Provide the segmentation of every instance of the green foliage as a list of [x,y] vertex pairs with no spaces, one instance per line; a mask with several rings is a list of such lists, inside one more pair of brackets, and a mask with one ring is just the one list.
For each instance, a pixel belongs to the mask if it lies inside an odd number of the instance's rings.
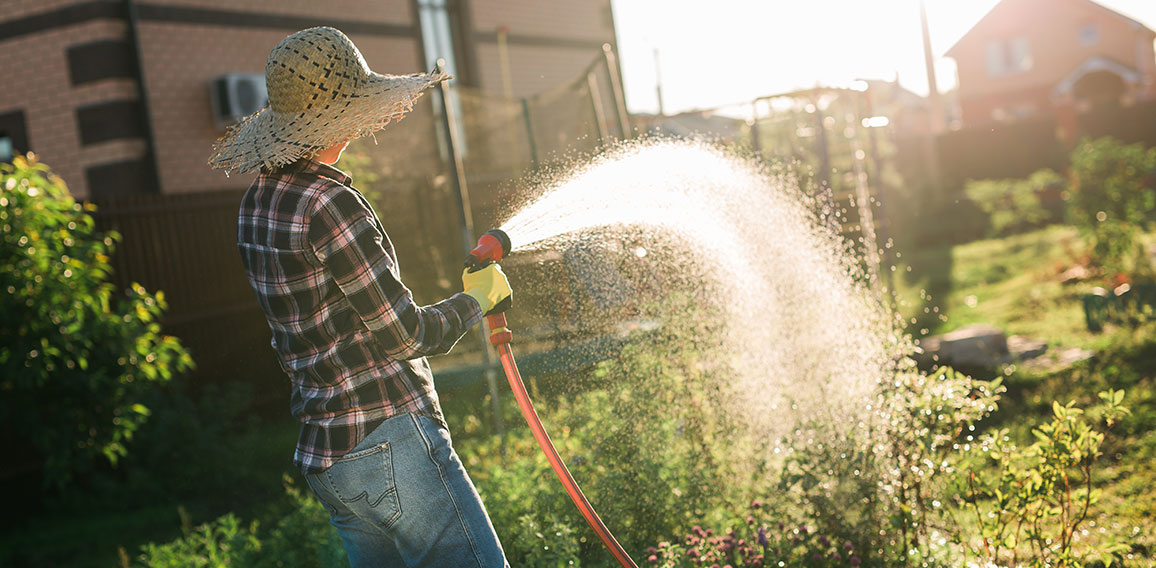
[[[1021,565],[1021,559],[1032,566],[1083,566],[1083,560],[1073,546],[1073,540],[1080,526],[1087,520],[1090,508],[1099,502],[1101,490],[1094,487],[1093,472],[1106,435],[1089,424],[1084,411],[1071,402],[1065,405],[1053,401],[1053,419],[1031,431],[1037,441],[1022,451],[1011,443],[1007,429],[985,434],[975,448],[995,467],[970,471],[967,478],[968,488],[964,502],[974,513],[980,532],[980,544],[974,552],[995,565]],[[1098,394],[1104,405],[1101,414],[1106,426],[1110,427],[1130,411],[1122,406],[1124,391],[1108,390]],[[1093,559],[1105,562],[1118,561],[1129,548],[1124,544],[1099,545]]]
[[1126,145],[1112,138],[1103,138],[1084,142],[1071,154],[1071,219],[1081,230],[1092,249],[1093,259],[1111,273],[1126,273],[1135,268],[1135,263],[1145,256],[1136,254],[1136,237],[1141,230],[1156,221],[1156,148],[1147,149],[1141,144]]
[[944,494],[957,465],[960,447],[971,441],[976,424],[996,410],[1000,394],[1006,390],[999,379],[989,381],[977,380],[943,366],[930,376],[915,372],[902,372],[878,394],[874,423],[848,426],[828,423],[808,423],[786,441],[791,448],[779,487],[794,494],[804,513],[822,533],[851,542],[867,556],[904,557],[931,562],[949,552],[938,542],[945,517]]
[[176,339],[162,334],[158,320],[166,306],[162,293],[151,294],[136,284],[121,297],[107,281],[112,271],[109,261],[117,234],[100,235],[95,229],[90,207],[75,203],[61,179],[30,155],[0,166],[0,346],[0,424],[30,442],[45,459],[45,481],[60,486],[100,456],[114,464],[127,453],[127,444],[151,413],[143,399],[159,385],[192,366],[192,360]]
[[965,192],[969,199],[988,215],[990,224],[989,236],[1006,236],[1041,227],[1055,221],[1059,220],[1054,212],[1046,208],[1040,196],[1046,192],[1055,193],[1058,200],[1060,188],[1065,184],[1062,176],[1050,169],[1043,169],[1034,173],[1027,179],[1006,179],[969,181],[965,187]]
[[521,552],[515,565],[533,568],[563,568],[580,566],[579,555],[580,550],[577,531],[566,521],[553,514],[540,521],[539,515],[525,514],[519,520],[516,533],[506,539],[507,545],[512,542]]
[[241,560],[249,554],[260,551],[262,545],[256,536],[257,528],[256,521],[244,527],[236,516],[229,514],[210,522],[194,528],[186,527],[183,537],[172,542],[160,545],[152,544],[146,546],[140,560],[141,565],[156,568],[213,568],[239,565]]
[[[628,551],[636,551],[684,527],[706,511],[723,512],[736,493],[748,490],[750,486],[733,482],[743,473],[733,471],[735,460],[724,457],[736,443],[714,399],[716,377],[727,377],[710,354],[710,317],[668,321],[659,331],[637,337],[615,358],[599,364],[586,380],[591,390],[555,397],[535,395],[535,402],[560,454],[603,519]],[[577,560],[606,558],[597,538],[574,509],[527,429],[517,428],[506,437],[504,454],[497,438],[484,443],[458,445],[462,459],[478,487],[513,565],[559,566]],[[576,557],[565,543],[568,534],[584,543]],[[542,528],[533,531],[534,539],[525,536],[527,522]]]
[[690,568],[696,566],[734,566],[767,567],[792,566],[816,568],[855,567],[862,564],[861,554],[850,541],[835,541],[806,524],[789,524],[776,521],[777,517],[771,514],[768,508],[756,501],[750,505],[750,513],[745,520],[735,519],[726,530],[717,534],[711,529],[694,526],[681,542],[664,542],[647,550],[646,562],[664,568]]
[[339,538],[328,522],[328,514],[320,503],[310,494],[295,487],[287,475],[283,481],[290,504],[290,512],[277,521],[273,529],[263,535],[257,520],[244,526],[234,514],[228,514],[194,528],[190,526],[187,513],[181,509],[184,536],[168,543],[145,545],[137,559],[136,565],[154,568],[217,567],[288,568],[319,568],[344,565],[348,562]]

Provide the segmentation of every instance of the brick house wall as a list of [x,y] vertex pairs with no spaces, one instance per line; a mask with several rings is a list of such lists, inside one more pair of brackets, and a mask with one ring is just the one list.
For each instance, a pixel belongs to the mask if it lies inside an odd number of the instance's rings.
[[[315,25],[332,25],[346,32],[362,51],[371,68],[386,73],[409,73],[426,68],[415,0],[173,0],[5,0],[0,17],[0,48],[6,54],[0,65],[6,84],[20,87],[0,89],[0,136],[9,131],[25,146],[17,151],[32,150],[62,175],[76,196],[84,198],[136,192],[186,193],[246,187],[251,175],[227,176],[206,166],[212,143],[224,132],[214,124],[208,87],[211,79],[232,72],[262,73],[269,50],[288,33]],[[577,77],[598,54],[603,43],[615,44],[609,0],[446,0],[456,19],[462,82],[499,95],[503,89],[497,50],[497,26],[509,26],[509,52],[515,96],[527,96]],[[135,29],[129,25],[129,4],[138,16]]]
[[[1110,61],[1133,70],[1143,77],[1141,82],[1130,87],[1129,97],[1139,100],[1156,97],[1156,52],[1152,49],[1156,32],[1088,0],[1005,0],[998,4],[947,53],[957,64],[960,102],[964,124],[972,126],[995,120],[1010,119],[1038,114],[1053,114],[1062,103],[1054,89],[1086,62],[1094,58]],[[1011,69],[993,73],[990,61],[992,49],[1011,50],[1011,42],[1025,40],[1031,63],[1025,69]]]
[[522,97],[543,91],[575,78],[599,53],[603,44],[616,45],[610,0],[580,0],[564,2],[551,2],[549,9],[541,9],[543,2],[532,0],[470,0],[468,4],[473,31],[472,38],[477,74],[477,86],[489,92],[501,93],[503,89],[497,34],[499,28],[505,26],[508,30],[508,45],[513,93],[514,97]]

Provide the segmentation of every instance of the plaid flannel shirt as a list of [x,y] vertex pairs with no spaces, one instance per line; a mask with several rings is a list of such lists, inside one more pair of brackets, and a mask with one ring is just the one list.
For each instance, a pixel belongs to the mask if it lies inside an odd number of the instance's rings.
[[410,291],[402,284],[393,246],[367,200],[350,185],[351,177],[332,167],[308,159],[258,176],[243,197],[238,220],[238,246],[247,275],[272,330],[272,345],[292,383],[291,412],[302,422],[294,462],[305,472],[320,472],[347,453],[384,420],[403,413],[417,413],[444,422],[426,356],[447,352],[482,316],[478,302],[462,292],[432,306],[416,306]]

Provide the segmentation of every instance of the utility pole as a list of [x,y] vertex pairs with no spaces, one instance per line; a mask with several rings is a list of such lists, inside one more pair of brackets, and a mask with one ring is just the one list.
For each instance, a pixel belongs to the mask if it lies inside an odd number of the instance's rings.
[[653,48],[653,55],[655,67],[656,87],[656,92],[658,104],[658,112],[659,116],[665,116],[663,95],[662,90],[661,67],[660,62],[659,49],[656,47]]
[[939,134],[946,130],[946,123],[941,96],[938,90],[934,61],[930,38],[926,7],[926,0],[920,0],[920,11],[924,57],[929,89],[928,100],[930,107],[930,123],[932,135]]
[[936,141],[937,137],[946,130],[945,114],[937,83],[926,9],[926,0],[920,0],[920,13],[925,63],[928,79],[929,129],[927,144],[923,144],[928,176],[934,184],[940,184],[942,179],[938,148]]

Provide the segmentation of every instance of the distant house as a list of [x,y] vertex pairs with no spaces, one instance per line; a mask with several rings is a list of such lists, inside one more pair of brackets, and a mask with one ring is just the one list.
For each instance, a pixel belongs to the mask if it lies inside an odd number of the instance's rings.
[[1156,98],[1156,32],[1136,21],[1089,0],[1002,0],[946,53],[957,62],[962,124],[968,127],[1032,117],[1049,116],[1055,118],[1062,135],[1074,134],[1077,114],[1101,105],[1125,105]]

